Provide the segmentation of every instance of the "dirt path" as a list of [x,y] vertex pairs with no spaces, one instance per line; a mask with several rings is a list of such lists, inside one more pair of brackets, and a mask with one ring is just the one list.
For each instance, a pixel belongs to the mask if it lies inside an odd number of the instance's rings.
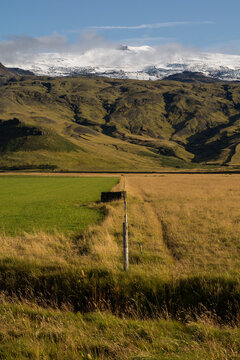
[[134,263],[134,261],[141,259],[139,255],[139,242],[141,242],[143,247],[143,262],[152,266],[157,263],[158,264],[158,268],[167,264],[169,265],[173,264],[175,258],[170,249],[164,236],[166,235],[162,225],[160,214],[157,213],[152,201],[152,198],[146,187],[147,184],[146,177],[137,175],[139,176],[130,176],[126,177],[126,186],[128,194],[128,208],[129,230],[130,262]]

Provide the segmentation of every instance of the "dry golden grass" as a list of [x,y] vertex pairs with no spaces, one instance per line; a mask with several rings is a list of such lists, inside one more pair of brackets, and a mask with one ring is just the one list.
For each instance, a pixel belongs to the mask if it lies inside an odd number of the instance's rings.
[[[203,175],[198,175],[165,175],[127,176],[127,187],[130,195],[129,206],[130,230],[130,249],[136,249],[136,241],[142,241],[144,245],[144,254],[150,254],[158,263],[157,269],[162,270],[164,265],[166,272],[196,273],[223,272],[240,272],[240,245],[239,241],[240,235],[240,175]],[[151,261],[149,266],[154,267]],[[154,264],[155,269],[157,264]]]
[[4,235],[0,235],[0,242],[1,252],[0,259],[11,258],[32,262],[43,265],[51,265],[51,264],[63,266],[70,264],[76,264],[79,260],[79,255],[76,246],[73,241],[65,235],[55,232],[55,234],[48,234],[44,232],[39,232],[35,234],[30,234],[26,233],[22,236],[11,237]]
[[[234,274],[239,273],[240,267],[240,185],[240,175],[208,174],[189,174],[141,175],[126,175],[126,181],[128,200],[129,240],[130,271],[146,271],[146,275],[157,274],[172,276],[195,274],[224,273]],[[118,269],[122,267],[122,237],[123,205],[121,201],[107,206],[109,213],[103,224],[91,227],[84,235],[92,245],[91,254],[86,261],[92,264],[98,262],[111,268]],[[114,190],[123,189],[123,182],[121,181]],[[143,253],[141,256],[139,243],[142,244]]]
[[221,328],[201,321],[184,324],[176,321],[162,320],[144,320],[119,318],[107,313],[82,314],[56,310],[49,308],[44,309],[34,304],[18,303],[14,305],[3,300],[0,306],[0,315],[1,319],[0,328],[0,357],[6,359],[56,359],[95,360],[106,359],[125,360],[162,359],[235,360],[239,359],[239,329],[227,327]]
[[[107,204],[106,207],[108,214],[107,216],[101,224],[90,226],[87,231],[85,231],[82,237],[82,241],[88,243],[90,247],[90,251],[88,255],[81,258],[82,264],[90,266],[103,265],[107,267],[113,271],[121,269],[122,245],[122,224],[123,220],[124,212],[122,201],[117,201],[110,204]],[[120,181],[111,191],[118,191],[122,190],[123,186],[123,181],[121,176]]]
[[25,233],[22,235],[11,237],[5,234],[0,234],[0,244],[1,250],[0,259],[13,258],[25,261],[33,262],[40,265],[56,265],[64,267],[70,265],[80,265],[86,266],[105,265],[111,268],[119,268],[119,260],[121,256],[121,250],[116,241],[116,231],[115,233],[116,224],[120,224],[120,217],[114,206],[108,206],[108,210],[111,215],[107,216],[101,224],[91,226],[79,237],[70,236],[59,233],[56,230],[54,234],[42,232],[32,233]]

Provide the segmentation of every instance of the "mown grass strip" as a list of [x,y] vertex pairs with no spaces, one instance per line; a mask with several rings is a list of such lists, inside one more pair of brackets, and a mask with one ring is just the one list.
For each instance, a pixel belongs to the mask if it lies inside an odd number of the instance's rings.
[[86,178],[52,177],[8,176],[2,176],[0,179],[0,232],[4,232],[8,235],[16,235],[25,232],[35,232],[42,231],[54,233],[54,231],[63,232],[75,232],[80,233],[92,223],[99,221],[104,217],[103,211],[98,207],[89,205],[94,202],[100,200],[101,191],[109,191],[117,182],[119,178],[109,177],[84,177]]

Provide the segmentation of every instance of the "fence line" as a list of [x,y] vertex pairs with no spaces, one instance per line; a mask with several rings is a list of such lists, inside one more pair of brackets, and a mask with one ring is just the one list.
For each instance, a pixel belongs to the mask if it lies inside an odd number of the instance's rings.
[[128,228],[127,213],[127,209],[126,190],[126,183],[125,174],[124,177],[124,213],[123,232],[123,250],[124,266],[124,270],[127,271],[128,269],[129,263],[129,259],[128,242]]

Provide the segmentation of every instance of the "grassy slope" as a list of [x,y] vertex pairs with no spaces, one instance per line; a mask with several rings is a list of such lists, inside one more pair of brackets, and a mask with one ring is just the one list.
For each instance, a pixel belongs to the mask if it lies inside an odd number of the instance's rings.
[[[12,80],[0,87],[0,118],[5,121],[16,117],[23,124],[40,129],[42,136],[30,135],[22,136],[19,144],[19,138],[12,141],[13,144],[2,152],[0,167],[49,167],[66,170],[156,170],[164,166],[192,167],[191,162],[225,163],[238,165],[237,146],[239,140],[240,108],[240,86],[236,84],[217,84],[185,83],[165,81],[152,82],[131,80],[117,80],[84,77],[57,79],[22,77],[16,81]],[[16,141],[18,146],[14,147]]]

